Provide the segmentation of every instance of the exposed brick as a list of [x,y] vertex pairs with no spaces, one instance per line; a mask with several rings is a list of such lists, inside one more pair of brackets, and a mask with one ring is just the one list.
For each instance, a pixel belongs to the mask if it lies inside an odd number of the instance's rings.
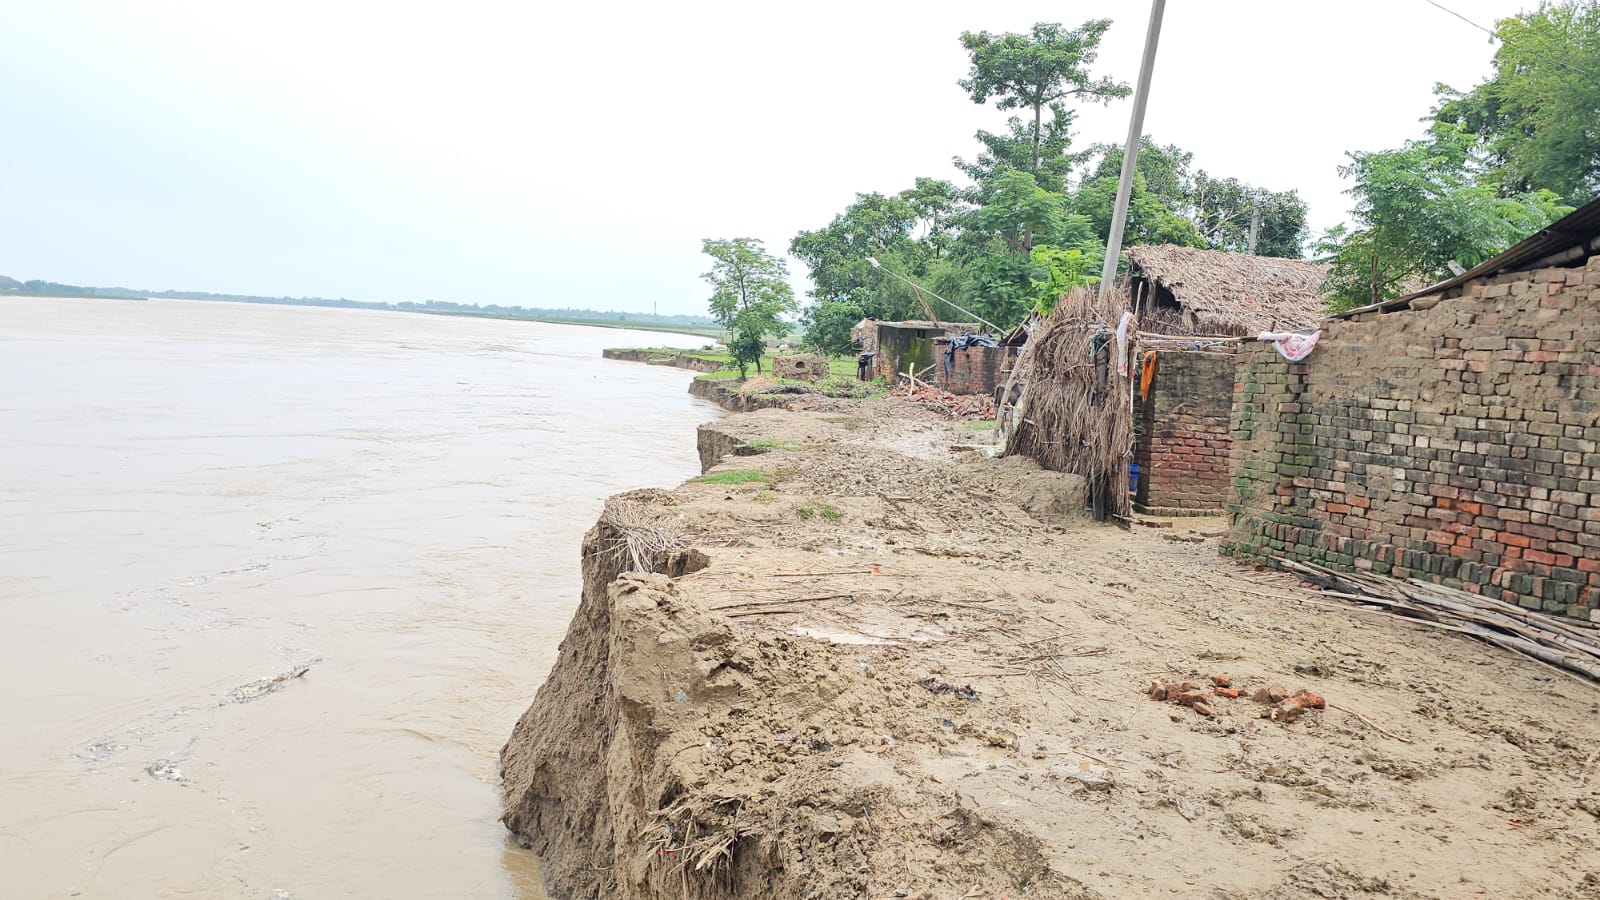
[[1287,365],[1268,345],[1244,344],[1231,379],[1236,397],[1227,434],[1232,438],[1229,554],[1253,560],[1283,556],[1449,583],[1539,609],[1573,615],[1600,614],[1600,401],[1600,293],[1583,279],[1600,275],[1600,255],[1584,269],[1550,269],[1508,274],[1453,290],[1445,302],[1417,304],[1412,310],[1335,322],[1308,361]]
[[[1229,423],[1236,392],[1244,406],[1259,383],[1237,383],[1234,361],[1230,356],[1181,352],[1160,352],[1150,395],[1137,404],[1138,452],[1136,458],[1141,470],[1137,502],[1144,508],[1219,510],[1225,506],[1230,488],[1230,458],[1234,437]],[[1292,413],[1298,409],[1298,402],[1281,402],[1272,405]]]

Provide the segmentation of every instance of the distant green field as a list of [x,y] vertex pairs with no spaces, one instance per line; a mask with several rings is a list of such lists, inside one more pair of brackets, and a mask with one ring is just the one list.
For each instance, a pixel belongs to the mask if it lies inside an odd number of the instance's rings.
[[567,318],[562,317],[473,312],[410,310],[429,314],[528,321],[618,329],[667,332],[719,339],[726,333],[720,329],[689,325],[678,325],[627,320]]

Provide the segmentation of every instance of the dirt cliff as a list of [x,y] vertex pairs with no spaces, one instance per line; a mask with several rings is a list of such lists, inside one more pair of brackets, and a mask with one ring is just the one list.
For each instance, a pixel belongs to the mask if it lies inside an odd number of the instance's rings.
[[[503,751],[507,827],[541,857],[553,897],[576,898],[1041,898],[1098,896],[1319,897],[1593,896],[1600,883],[1599,689],[1472,641],[1310,596],[1286,577],[1240,569],[1215,553],[1221,523],[1197,518],[1127,531],[1084,523],[1062,507],[1082,486],[978,451],[987,436],[886,399],[840,414],[772,410],[729,417],[699,435],[713,480],[616,498],[583,545],[584,593],[554,669]],[[1250,697],[1303,689],[1319,700],[1288,714]],[[1192,686],[1204,703],[1151,699],[1151,681]]]
[[602,353],[602,358],[625,361],[631,361],[686,369],[703,373],[715,372],[724,368],[725,364],[717,360],[658,349],[604,349]]

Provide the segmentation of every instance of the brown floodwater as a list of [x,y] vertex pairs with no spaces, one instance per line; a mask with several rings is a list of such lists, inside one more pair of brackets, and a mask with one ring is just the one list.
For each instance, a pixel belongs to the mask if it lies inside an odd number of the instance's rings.
[[700,342],[695,338],[543,324],[349,310],[193,302],[0,299],[0,898],[540,898],[536,860],[507,841],[499,816],[497,752],[549,668],[579,593],[579,541],[611,492],[672,484],[698,472],[692,427],[720,411],[685,394],[688,372],[599,359],[603,346]]

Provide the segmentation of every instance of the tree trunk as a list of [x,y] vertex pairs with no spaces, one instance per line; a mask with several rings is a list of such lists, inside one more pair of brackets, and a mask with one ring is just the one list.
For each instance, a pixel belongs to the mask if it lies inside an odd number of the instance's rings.
[[1033,166],[1032,173],[1037,181],[1041,163],[1040,154],[1042,106],[1035,103],[1034,108],[1035,115],[1034,119],[1032,143],[1032,151]]

